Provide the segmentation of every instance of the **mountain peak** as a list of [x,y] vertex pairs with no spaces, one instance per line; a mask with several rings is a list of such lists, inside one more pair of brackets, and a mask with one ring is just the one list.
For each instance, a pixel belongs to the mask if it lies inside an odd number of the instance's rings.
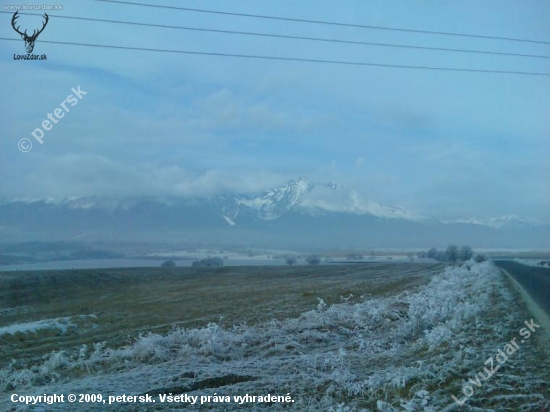
[[242,198],[238,199],[239,203],[257,210],[261,219],[268,220],[276,219],[299,203],[303,195],[311,191],[316,186],[303,177],[301,177],[296,180],[292,180],[283,185],[265,192],[261,196],[250,198]]

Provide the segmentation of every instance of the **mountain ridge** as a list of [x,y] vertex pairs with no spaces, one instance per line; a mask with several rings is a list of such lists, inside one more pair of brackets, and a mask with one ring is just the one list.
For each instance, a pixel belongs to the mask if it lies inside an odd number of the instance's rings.
[[347,191],[333,183],[312,183],[303,177],[256,195],[227,194],[208,198],[186,198],[171,196],[140,196],[125,198],[91,196],[78,198],[30,200],[20,199],[0,202],[0,241],[55,240],[79,239],[92,241],[135,240],[160,242],[174,241],[192,244],[262,245],[268,247],[421,247],[444,246],[450,243],[469,244],[473,247],[550,247],[550,225],[524,220],[514,215],[485,219],[471,217],[447,221],[421,216],[401,206],[383,206],[354,191]]
[[[198,197],[156,196],[117,197],[97,196],[71,197],[60,199],[47,198],[41,199],[17,198],[0,200],[0,205],[22,202],[27,204],[42,203],[59,206],[65,206],[70,209],[88,209],[99,208],[111,211],[128,210],[143,202],[154,202],[172,207],[183,202],[203,201],[218,206],[223,217],[232,226],[236,225],[237,218],[242,207],[255,211],[261,220],[275,220],[294,210],[311,214],[317,216],[328,213],[346,213],[362,215],[370,215],[381,218],[402,219],[415,221],[436,220],[444,224],[467,224],[491,227],[498,229],[509,225],[518,226],[535,226],[544,225],[543,222],[514,215],[506,215],[490,217],[469,216],[452,219],[439,219],[422,216],[400,205],[386,206],[364,198],[360,192],[353,190],[347,192],[331,203],[327,193],[343,193],[343,189],[333,182],[323,183],[313,183],[302,177],[274,188],[269,189],[260,194],[252,195],[233,194],[202,198]],[[326,189],[322,196],[307,196],[320,189]]]

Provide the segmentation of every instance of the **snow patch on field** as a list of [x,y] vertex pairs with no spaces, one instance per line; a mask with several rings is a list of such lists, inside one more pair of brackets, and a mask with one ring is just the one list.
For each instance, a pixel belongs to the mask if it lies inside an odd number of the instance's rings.
[[69,327],[75,327],[76,325],[72,324],[69,317],[64,318],[48,319],[45,320],[14,324],[2,327],[0,327],[0,336],[7,334],[13,335],[16,333],[35,333],[39,330],[46,329],[58,329],[65,333]]
[[20,313],[24,313],[28,312],[30,308],[27,306],[19,306],[17,307],[5,308],[1,308],[0,311],[0,315],[3,316],[8,316],[15,315]]
[[[516,335],[524,320],[523,314],[509,312],[515,301],[504,285],[501,272],[490,261],[478,264],[469,262],[460,268],[447,268],[424,286],[392,296],[373,299],[365,298],[358,303],[351,303],[344,297],[341,303],[328,305],[320,299],[317,307],[294,318],[251,325],[241,324],[226,329],[213,322],[201,328],[175,329],[166,335],[147,333],[125,347],[111,348],[99,343],[70,351],[52,353],[38,368],[18,369],[14,365],[0,370],[0,390],[23,394],[48,393],[100,393],[104,395],[178,393],[197,395],[291,394],[294,400],[293,409],[339,411],[449,411],[457,409],[450,395],[460,395],[463,383],[484,366],[484,361],[506,342]],[[489,410],[508,405],[517,406],[518,399],[527,407],[540,407],[545,395],[546,370],[541,363],[530,369],[527,357],[535,356],[534,345],[527,343],[492,379],[476,390],[472,403],[482,404]],[[238,404],[224,404],[224,411],[239,410]],[[273,404],[268,410],[286,410],[283,405]],[[65,405],[59,404],[54,407],[62,410]],[[219,410],[219,404],[210,408]]]

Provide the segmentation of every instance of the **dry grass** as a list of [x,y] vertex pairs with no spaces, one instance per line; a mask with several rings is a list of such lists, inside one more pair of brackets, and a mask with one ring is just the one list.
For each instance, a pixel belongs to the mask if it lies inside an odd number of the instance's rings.
[[[310,267],[276,267],[136,269],[26,273],[13,273],[0,277],[0,313],[5,325],[41,320],[55,326],[32,333],[0,334],[4,365],[0,370],[0,388],[18,393],[75,392],[158,394],[169,392],[199,394],[292,393],[299,410],[351,411],[356,410],[423,410],[427,412],[463,410],[539,410],[548,404],[548,358],[538,334],[513,355],[491,380],[485,381],[463,408],[455,404],[450,395],[459,395],[466,380],[475,376],[489,358],[515,335],[530,315],[509,291],[498,269],[490,263],[444,269],[436,265],[372,263]],[[151,410],[149,406],[119,405],[114,410]],[[172,405],[156,404],[154,410],[172,410]],[[76,325],[62,332],[64,320]],[[285,410],[285,405],[268,406],[272,410]],[[79,352],[84,343],[96,343]],[[214,403],[204,409],[220,410]],[[253,410],[264,410],[268,405],[259,405]],[[18,359],[15,364],[5,365],[12,358]],[[225,410],[240,410],[236,404]]]
[[0,327],[33,321],[68,317],[74,326],[63,332],[57,329],[42,329],[34,333],[0,334],[0,364],[5,364],[16,358],[19,367],[27,366],[43,356],[55,350],[73,350],[82,345],[101,341],[112,347],[119,347],[135,339],[139,333],[151,331],[162,333],[168,331],[175,325],[186,327],[198,327],[213,322],[226,326],[241,323],[255,324],[262,321],[294,317],[315,307],[320,297],[328,304],[339,302],[342,297],[353,295],[352,301],[363,295],[380,296],[427,283],[431,274],[440,270],[442,266],[429,264],[370,264],[280,267],[164,268],[137,268],[0,273]]

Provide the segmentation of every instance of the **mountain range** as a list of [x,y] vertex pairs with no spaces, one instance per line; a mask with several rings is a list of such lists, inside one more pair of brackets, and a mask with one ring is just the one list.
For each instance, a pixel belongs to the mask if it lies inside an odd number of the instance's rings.
[[442,247],[452,243],[481,248],[550,248],[550,225],[514,216],[504,216],[483,219],[472,217],[444,221],[419,215],[401,206],[384,206],[370,200],[360,192],[344,190],[334,183],[313,183],[302,177],[257,195],[228,194],[209,198],[145,197],[122,198],[92,197],[61,199],[11,199],[0,202],[0,234],[3,242],[42,240],[121,241],[174,242],[191,246],[202,245],[313,248],[401,248]]

